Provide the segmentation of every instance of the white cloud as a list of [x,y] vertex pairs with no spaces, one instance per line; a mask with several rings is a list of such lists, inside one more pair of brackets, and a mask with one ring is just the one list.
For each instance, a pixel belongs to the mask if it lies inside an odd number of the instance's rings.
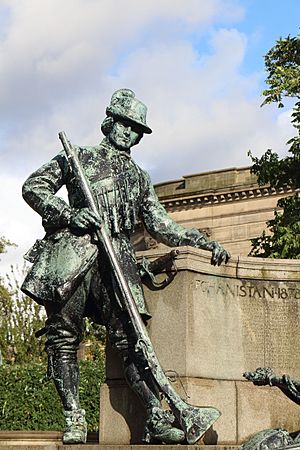
[[[10,96],[13,91],[19,101],[26,103],[26,107],[30,110],[29,100],[43,102],[51,106],[59,102],[59,96],[76,95],[74,89],[86,90],[93,89],[93,83],[97,86],[96,79],[101,77],[110,64],[114,64],[119,56],[129,46],[147,45],[146,39],[155,39],[155,34],[164,31],[173,35],[183,29],[197,32],[221,13],[230,18],[234,16],[230,1],[207,0],[205,3],[198,0],[180,1],[162,0],[158,1],[120,0],[66,0],[62,2],[58,0],[29,0],[23,1],[11,0],[4,2],[11,10],[11,22],[9,30],[0,47],[1,76],[0,91],[2,101],[9,103],[13,100]],[[236,8],[238,15],[241,8]],[[87,82],[93,82],[91,87]]]
[[37,215],[33,215],[32,213],[21,197],[21,182],[19,178],[12,175],[5,175],[1,174],[1,187],[0,198],[1,208],[4,212],[0,218],[0,236],[4,236],[13,242],[19,245],[15,248],[9,248],[7,253],[0,256],[0,274],[3,275],[9,272],[9,266],[17,262],[21,267],[23,262],[22,256],[25,252],[33,243],[33,236],[37,238],[43,235],[41,224],[41,220]]
[[123,0],[0,0],[0,8],[5,7],[11,13],[0,37],[0,119],[2,124],[1,137],[0,171],[2,187],[0,201],[4,211],[0,220],[0,233],[19,244],[18,250],[9,252],[2,260],[0,271],[26,249],[42,231],[40,218],[21,200],[20,190],[22,182],[30,172],[53,156],[61,148],[56,134],[64,128],[74,143],[92,144],[100,140],[99,127],[112,92],[121,87],[131,87],[149,107],[148,123],[153,129],[153,135],[146,136],[134,152],[134,157],[150,170],[155,181],[177,178],[185,174],[250,163],[246,153],[250,147],[255,155],[270,147],[278,148],[286,141],[289,130],[289,120],[267,108],[259,109],[262,73],[242,74],[241,67],[247,53],[248,37],[233,27],[245,13],[238,0],[161,0],[157,1]]
[[[183,2],[179,0],[141,1],[137,0],[66,0],[25,0],[2,0],[2,8],[6,7],[10,13],[8,25],[0,43],[0,94],[1,98],[0,119],[6,134],[3,140],[1,166],[10,169],[11,154],[19,155],[19,146],[15,144],[16,140],[27,142],[27,149],[30,144],[30,135],[36,135],[45,127],[50,128],[53,117],[68,112],[70,121],[74,115],[82,126],[81,115],[85,116],[92,99],[98,98],[96,114],[100,116],[111,94],[111,89],[117,88],[118,79],[110,79],[109,75],[119,66],[119,62],[126,60],[128,52],[140,48],[147,50],[152,44],[160,46],[162,41],[171,42],[189,38],[189,33],[200,34],[218,17],[225,21],[241,17],[242,9],[235,0],[190,0]],[[39,154],[46,141],[40,141],[39,148],[31,147],[29,157],[34,151]],[[85,109],[75,109],[78,104]],[[80,137],[81,125],[78,130]]]
[[285,126],[279,126],[274,119],[274,108],[260,108],[261,100],[259,96],[261,73],[254,73],[248,76],[241,74],[241,66],[247,47],[247,40],[245,35],[233,29],[229,30],[222,29],[211,34],[211,53],[204,56],[199,54],[190,42],[174,42],[172,46],[167,47],[162,45],[133,52],[120,70],[119,84],[137,86],[137,90],[150,106],[149,113],[149,123],[154,131],[153,135],[144,139],[141,151],[137,148],[134,154],[139,161],[150,170],[155,181],[178,178],[184,174],[241,165],[250,165],[250,159],[246,156],[250,147],[254,154],[260,154],[268,148],[280,149],[285,142],[287,134],[290,130],[286,121]]

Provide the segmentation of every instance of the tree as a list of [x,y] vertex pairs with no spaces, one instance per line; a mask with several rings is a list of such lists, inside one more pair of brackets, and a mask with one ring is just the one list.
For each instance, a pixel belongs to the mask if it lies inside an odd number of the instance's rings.
[[15,244],[14,244],[2,236],[1,238],[0,236],[0,254],[6,253],[8,245],[9,246],[15,246]]
[[[46,353],[44,352],[45,336],[36,339],[35,332],[44,327],[46,317],[44,308],[22,293],[20,289],[20,281],[25,278],[26,266],[20,272],[17,266],[11,266],[11,272],[4,278],[0,276],[0,359],[7,364],[23,364],[36,362],[40,362],[46,359]],[[88,343],[87,349],[85,357],[89,359],[103,359],[104,355],[105,337],[106,332],[103,326],[95,324],[90,319],[85,320],[84,337],[84,341]],[[16,245],[2,237],[0,240],[0,254],[5,253],[8,246]]]
[[19,274],[16,267],[11,266],[11,273],[7,275],[2,286],[2,296],[0,293],[0,347],[4,362],[11,364],[15,363],[20,364],[31,362],[38,362],[45,359],[44,348],[44,338],[35,338],[35,332],[44,326],[45,318],[45,314],[42,307],[20,291],[19,279],[24,278],[24,269]]
[[[265,65],[268,75],[266,81],[268,88],[263,91],[264,100],[262,106],[267,104],[276,103],[279,108],[283,108],[286,101],[293,102],[291,121],[296,133],[287,143],[289,147],[287,156],[280,159],[278,155],[269,148],[261,158],[255,157],[249,152],[251,158],[254,164],[251,169],[252,173],[257,174],[259,185],[268,184],[277,188],[286,185],[291,185],[296,191],[300,186],[300,36],[294,37],[289,36],[284,39],[280,38],[265,56]],[[292,196],[280,199],[277,206],[281,211],[275,212],[275,218],[267,222],[268,232],[264,232],[261,236],[252,240],[252,248],[250,255],[255,256],[279,258],[300,258],[300,200],[298,191]]]
[[[1,358],[4,362],[9,364],[16,363],[25,363],[43,360],[43,351],[44,341],[35,339],[34,332],[43,327],[44,321],[44,314],[41,307],[33,302],[30,298],[21,293],[19,283],[19,279],[24,278],[24,270],[19,273],[17,267],[11,267],[11,273],[4,278],[0,276],[0,346]],[[0,236],[0,254],[6,253],[8,246],[15,246],[15,244]]]
[[[45,336],[36,338],[35,332],[43,328],[45,323],[46,315],[43,307],[21,292],[19,280],[24,279],[26,268],[19,272],[17,267],[12,266],[10,274],[7,274],[2,286],[0,284],[0,348],[2,355],[3,361],[8,364],[25,364],[35,362],[40,362],[46,360],[46,353],[44,352]],[[91,360],[98,359],[103,359],[104,355],[105,337],[105,328],[92,322],[90,319],[86,319],[84,329],[84,341],[87,346],[84,357]]]

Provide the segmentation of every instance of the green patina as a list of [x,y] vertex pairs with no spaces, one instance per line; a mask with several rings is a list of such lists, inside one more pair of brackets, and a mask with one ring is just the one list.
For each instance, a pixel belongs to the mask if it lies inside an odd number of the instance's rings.
[[[144,439],[148,441],[180,442],[186,439],[192,444],[218,418],[219,412],[213,408],[193,409],[188,404],[185,411],[187,427],[184,431],[173,426],[174,415],[162,409],[157,391],[153,386],[153,376],[159,387],[164,385],[164,374],[161,369],[149,375],[149,361],[145,361],[145,355],[134,351],[135,341],[139,338],[132,331],[131,321],[124,310],[120,287],[116,281],[117,277],[96,231],[102,226],[108,236],[124,277],[127,281],[134,302],[144,319],[150,318],[145,302],[133,247],[130,241],[130,237],[140,222],[155,239],[169,246],[192,245],[212,252],[212,265],[228,261],[230,255],[217,242],[208,240],[205,235],[195,229],[186,229],[172,220],[158,200],[148,174],[133,161],[130,154],[131,147],[139,142],[144,133],[152,133],[146,122],[146,106],[137,99],[131,90],[123,89],[114,93],[102,124],[102,130],[105,137],[99,145],[91,147],[77,146],[76,153],[81,168],[97,206],[97,215],[91,208],[86,194],[73,166],[69,164],[67,154],[61,152],[31,175],[24,184],[23,195],[27,203],[42,217],[46,235],[42,241],[38,241],[26,256],[33,264],[22,286],[23,291],[38,302],[45,305],[49,316],[45,328],[47,339],[46,347],[49,357],[49,374],[54,380],[65,410],[67,428],[63,438],[65,443],[85,442],[86,430],[84,412],[79,405],[78,388],[79,379],[76,358],[77,346],[81,338],[83,315],[90,315],[98,322],[106,325],[110,341],[120,351],[123,358],[126,378],[132,389],[138,394],[145,406],[147,414]],[[55,195],[63,185],[67,187],[69,203]],[[183,416],[183,411],[177,412],[178,399],[174,413],[177,418]],[[150,357],[154,355],[151,343],[147,343]]]
[[[268,450],[279,448],[298,448],[300,441],[300,432],[289,434],[286,429],[269,429],[258,432],[248,441],[241,446],[239,450],[259,450],[263,449]],[[300,406],[300,380],[293,380],[287,375],[279,376],[275,375],[272,369],[268,367],[263,368],[258,368],[253,372],[245,372],[243,375],[247,380],[252,382],[258,386],[276,386],[291,400]]]

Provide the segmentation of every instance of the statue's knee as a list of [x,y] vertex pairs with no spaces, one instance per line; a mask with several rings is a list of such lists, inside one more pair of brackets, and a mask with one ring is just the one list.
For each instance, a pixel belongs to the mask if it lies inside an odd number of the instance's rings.
[[109,341],[113,348],[120,352],[123,357],[125,357],[131,352],[135,350],[136,338],[131,332],[123,328],[116,329],[107,327],[108,333],[108,337]]
[[121,338],[123,339],[115,339],[112,343],[111,339],[110,341],[112,345],[112,347],[122,354],[127,354],[129,349],[129,347],[128,342],[126,338]]
[[47,340],[45,345],[45,349],[48,355],[48,363],[47,378],[55,378],[56,373],[60,372],[62,367],[67,365],[72,366],[77,365],[77,351],[79,347],[80,337],[76,331],[76,330],[65,327],[61,324],[50,324],[47,328]]
[[124,365],[124,375],[127,381],[131,385],[139,383],[141,381],[141,377],[139,372],[137,368],[133,362]]
[[77,367],[77,356],[78,344],[73,342],[67,341],[64,342],[60,341],[59,344],[53,340],[53,342],[48,342],[48,345],[44,346],[48,355],[47,379],[56,378],[56,374],[61,372],[64,367]]

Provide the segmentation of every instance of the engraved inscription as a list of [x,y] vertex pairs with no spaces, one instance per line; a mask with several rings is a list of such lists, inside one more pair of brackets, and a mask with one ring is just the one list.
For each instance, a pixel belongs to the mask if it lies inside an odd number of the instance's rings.
[[198,276],[192,281],[192,287],[196,295],[197,302],[203,304],[202,309],[207,308],[211,303],[211,320],[218,323],[217,335],[224,354],[229,355],[229,346],[234,357],[230,363],[235,364],[234,358],[240,360],[241,370],[254,370],[258,367],[271,366],[277,373],[288,373],[299,378],[300,368],[300,359],[295,357],[295,349],[299,348],[300,334],[300,283],[291,281],[270,281],[221,278],[206,275]]
[[291,286],[287,286],[280,282],[276,283],[276,285],[264,282],[257,282],[257,283],[242,281],[238,284],[236,281],[232,282],[221,281],[221,280],[216,281],[197,279],[192,283],[194,284],[193,288],[197,289],[206,294],[215,296],[219,294],[234,297],[247,297],[251,299],[259,298],[264,299],[273,299],[278,300],[295,299],[300,300],[300,285],[295,283]]

